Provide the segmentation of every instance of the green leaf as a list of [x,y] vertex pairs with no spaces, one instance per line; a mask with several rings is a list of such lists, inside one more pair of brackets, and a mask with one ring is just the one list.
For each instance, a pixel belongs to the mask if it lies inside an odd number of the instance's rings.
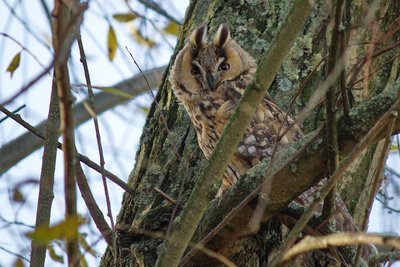
[[79,219],[78,216],[72,216],[72,217],[55,225],[50,227],[46,226],[42,226],[36,229],[35,231],[26,233],[26,235],[34,240],[38,243],[43,245],[47,244],[51,241],[57,239],[63,239],[72,240],[78,238],[77,233],[77,229],[82,223],[83,225],[83,220]]
[[10,76],[12,77],[14,72],[19,66],[20,62],[21,52],[18,52],[13,58],[8,66],[6,71],[9,72],[10,72]]
[[111,62],[115,56],[118,44],[117,41],[116,35],[114,30],[112,26],[110,24],[109,28],[107,41],[108,47],[108,57]]
[[177,36],[179,32],[179,26],[176,22],[170,21],[167,26],[163,29],[164,32],[171,35]]
[[136,14],[129,12],[131,13],[119,13],[113,14],[113,17],[116,21],[121,22],[127,22],[135,20],[138,16]]

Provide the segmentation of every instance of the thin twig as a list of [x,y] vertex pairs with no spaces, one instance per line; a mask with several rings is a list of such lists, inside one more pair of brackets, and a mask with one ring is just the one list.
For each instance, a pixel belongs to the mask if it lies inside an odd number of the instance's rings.
[[159,194],[166,200],[170,203],[175,206],[177,203],[176,201],[160,189],[156,187],[153,187],[153,190]]
[[371,257],[369,261],[369,266],[375,266],[380,263],[387,262],[399,261],[400,259],[400,252],[398,251],[394,251],[392,252],[382,253],[372,256]]
[[178,159],[180,158],[180,156],[177,148],[171,137],[171,133],[169,128],[165,117],[162,111],[162,109],[151,88],[146,76],[135,59],[132,54],[127,47],[125,47],[130,56],[139,70],[140,72],[143,76],[147,85],[147,87],[153,99],[158,111],[160,112],[160,117],[164,125],[167,132],[168,137],[171,138],[171,142],[174,152]]
[[[143,75],[154,102],[157,109],[160,114],[160,117],[167,133],[167,137],[170,139],[173,150],[177,158],[180,159],[180,155],[178,151],[177,147],[173,139],[172,138],[171,132],[169,128],[161,107],[153,92],[150,87],[146,77],[144,74]],[[174,219],[177,212],[178,207],[180,206],[180,202],[184,191],[185,177],[184,177],[181,182],[180,189],[178,196],[177,202],[175,206],[171,215],[167,230],[167,235],[168,237],[171,230],[172,224],[172,223]],[[141,73],[144,73],[143,72],[130,51],[129,51],[127,47],[125,47],[128,52],[130,56]]]
[[[194,243],[190,242],[189,245],[191,247],[202,252],[206,255],[211,258],[213,258],[222,263],[226,266],[231,267],[236,267],[237,265],[235,264],[226,257],[223,255],[211,250],[204,246],[198,243]],[[160,239],[167,240],[170,238],[161,232],[155,232],[137,228],[130,228],[130,229],[134,234],[138,234]]]
[[[347,89],[346,78],[346,68],[344,68],[340,71],[339,80],[339,85],[342,101],[344,117],[347,121],[349,120],[350,106],[349,93]],[[340,31],[340,60],[344,61],[345,62],[340,62],[340,64],[346,66],[346,62],[347,56],[346,52],[347,40],[347,33],[348,31],[349,30],[345,29]],[[343,23],[347,23],[346,17],[346,13],[344,10],[343,15]]]
[[382,128],[386,126],[388,122],[389,118],[393,117],[393,111],[397,108],[400,101],[398,99],[388,111],[375,124],[372,128],[362,139],[354,148],[350,154],[342,161],[339,167],[327,182],[324,187],[307,209],[292,230],[285,241],[282,245],[277,256],[273,259],[270,266],[278,266],[288,250],[296,240],[298,236],[301,232],[320,204],[330,191],[344,172],[351,164],[372,141],[378,133],[382,131]]
[[[14,113],[12,114],[18,113],[18,112],[26,107],[25,103],[24,105],[21,106],[10,112]],[[4,122],[5,120],[9,118],[9,116],[5,116],[4,118],[0,119],[0,123]]]
[[[369,190],[370,194],[368,196],[367,203],[366,207],[372,207],[373,202],[381,184],[383,172],[385,165],[385,159],[387,156],[391,143],[391,136],[393,132],[395,121],[396,123],[397,116],[394,116],[389,122],[384,141],[378,161],[378,165],[374,171],[374,177],[370,186],[371,187]],[[367,230],[368,222],[370,214],[371,209],[368,209],[364,215],[363,219],[361,223],[361,226],[360,230],[365,231]],[[355,262],[357,266],[361,256],[362,250],[361,245],[357,249],[356,259]]]
[[266,205],[265,199],[268,199],[271,187],[270,182],[271,181],[268,177],[271,175],[272,169],[276,154],[278,150],[278,145],[281,140],[292,128],[297,123],[293,122],[282,132],[283,126],[289,120],[289,116],[294,106],[295,101],[300,95],[304,90],[306,85],[318,68],[322,63],[326,57],[325,57],[316,65],[300,86],[293,97],[285,114],[284,119],[281,124],[277,133],[277,137],[275,138],[274,143],[267,170],[265,172],[264,177],[263,187],[261,190],[263,197],[259,199],[258,203],[255,209],[252,217],[250,223],[250,227],[254,232],[258,230],[260,226],[260,224]]
[[145,6],[149,8],[159,14],[172,21],[180,25],[181,23],[181,22],[169,14],[168,13],[167,11],[162,8],[155,2],[151,0],[137,0]]
[[82,168],[81,164],[77,163],[75,167],[76,173],[76,178],[79,189],[91,216],[101,234],[106,241],[109,246],[112,246],[112,230],[108,225],[104,217],[93,196]]
[[[204,245],[216,235],[221,230],[228,224],[233,217],[239,213],[239,211],[247,205],[261,192],[263,185],[262,183],[249,194],[224,217],[222,221],[215,227],[203,238],[197,243],[199,243]],[[294,161],[307,149],[308,149],[311,144],[313,144],[316,139],[323,133],[324,127],[321,127],[314,133],[312,138],[302,146],[302,148],[298,150],[298,152],[289,159],[286,165],[290,165]],[[182,259],[179,265],[183,265],[189,261],[195,253],[195,249],[191,249]],[[272,173],[269,179],[273,180],[275,173]],[[254,230],[254,226],[250,226],[253,228]]]
[[29,259],[22,255],[11,251],[1,246],[0,245],[0,250],[2,250],[14,256],[16,256],[16,257],[21,259],[24,260],[29,263]]
[[[326,123],[327,145],[326,149],[327,157],[327,171],[329,177],[335,172],[339,165],[339,152],[337,135],[336,102],[336,97],[335,93],[338,83],[334,83],[329,88],[326,95],[325,107],[326,119]],[[340,30],[339,28],[341,24],[345,5],[344,0],[337,0],[334,18],[334,21],[329,49],[329,53],[327,67],[327,76],[335,70],[335,66],[340,53]],[[331,216],[335,207],[335,204],[337,189],[335,185],[332,190],[328,195],[324,201],[322,213],[322,219],[325,219]],[[341,70],[337,70],[341,73],[345,68],[344,62],[340,62]],[[341,74],[334,74],[335,76],[340,77]]]
[[[104,171],[105,165],[105,161],[101,142],[101,138],[99,126],[97,118],[97,114],[93,118],[94,127],[95,127],[96,138],[98,149],[100,160],[101,173],[107,208],[107,214],[110,218],[111,228],[114,228],[114,222],[112,214],[111,205],[109,194],[106,177]],[[77,38],[80,54],[81,60],[83,67],[85,75],[86,83],[88,91],[88,96],[90,107],[95,115],[96,113],[96,109],[94,105],[94,96],[91,83],[90,76],[84,49],[80,33],[78,30],[77,34],[78,34]]]
[[[44,141],[46,139],[44,135],[34,127],[25,121],[18,115],[12,113],[4,107],[5,106],[0,105],[0,111],[7,115],[26,129]],[[115,175],[108,170],[104,170],[107,178],[108,178],[113,182],[129,193],[133,196],[135,195],[135,192],[123,181]],[[87,157],[81,154],[77,153],[76,156],[79,160],[89,167],[100,173],[101,173],[101,168],[99,165],[92,161]],[[58,149],[63,150],[63,145],[58,142],[57,145]]]
[[54,64],[54,58],[51,63],[34,78],[27,84],[25,85],[18,91],[0,104],[3,106],[4,106],[12,102],[17,98],[24,93],[29,89],[43,77],[47,74],[48,74],[51,69],[53,68]]
[[[4,35],[3,36],[10,39],[21,47],[23,51],[26,51],[43,69],[46,69],[46,65],[45,67],[43,63],[40,62],[40,61],[35,54],[34,54],[27,48],[21,43],[13,37],[9,35],[6,33],[0,32],[0,35]],[[46,73],[51,76],[50,70]]]
[[[130,95],[132,99],[147,90],[147,86],[143,78],[143,74],[137,74],[137,75],[107,87],[108,88],[113,88],[121,91],[122,94],[113,94],[105,90],[96,94],[94,100],[96,104],[96,110],[98,115],[99,115],[113,107],[131,99],[121,96],[124,94]],[[18,137],[0,147],[0,154],[8,155],[5,157],[0,157],[0,175],[4,173],[22,159],[43,145],[43,143],[29,132],[25,132]],[[78,103],[73,106],[74,120],[74,126],[76,127],[81,124],[92,118],[84,106],[86,99]],[[165,66],[152,69],[144,72],[151,87],[153,88],[159,85],[163,74],[166,68]],[[45,120],[35,125],[35,128],[44,133],[47,121]]]
[[[72,103],[73,103],[70,85],[68,67],[68,58],[73,41],[76,37],[74,31],[78,29],[81,22],[84,9],[77,8],[81,6],[78,0],[73,1],[68,5],[60,0],[55,2],[55,6],[52,14],[55,18],[53,21],[53,47],[58,60],[55,60],[54,69],[55,78],[59,99],[60,109],[61,127],[60,127],[63,139],[64,179],[65,213],[65,221],[77,220],[77,203],[75,174],[75,151],[74,132],[72,112]],[[78,236],[78,229],[70,229],[73,234],[73,238],[69,238],[65,240],[65,244],[69,266],[74,266],[79,258],[80,251],[77,238]],[[72,16],[78,19],[72,21]]]

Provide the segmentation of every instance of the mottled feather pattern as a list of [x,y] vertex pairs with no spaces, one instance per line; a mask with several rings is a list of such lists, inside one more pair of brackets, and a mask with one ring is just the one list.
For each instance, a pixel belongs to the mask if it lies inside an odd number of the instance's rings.
[[[178,54],[171,70],[169,79],[176,97],[186,110],[196,130],[199,145],[206,158],[210,157],[222,132],[257,68],[255,60],[230,37],[229,29],[225,26],[221,25],[214,37],[213,42],[207,42],[207,30],[205,26],[200,27],[193,32],[185,46]],[[291,118],[274,103],[271,97],[267,94],[263,100],[245,133],[225,172],[222,185],[216,197],[221,196],[225,190],[237,182],[246,171],[271,155],[278,136],[279,138],[277,145],[278,150],[301,137],[301,131]],[[355,227],[352,218],[341,200],[337,198],[335,211],[336,229],[341,230],[354,231]],[[315,195],[323,186],[324,181],[320,181],[319,185],[315,186],[304,192],[297,198],[297,202],[307,205],[311,203]],[[285,132],[285,136],[280,136]]]
[[[187,111],[196,130],[199,145],[207,159],[210,157],[222,132],[257,68],[255,60],[234,41],[230,37],[229,29],[222,24],[214,38],[213,42],[208,43],[206,39],[206,27],[200,27],[192,34],[188,42],[178,55],[171,70],[170,80],[175,94]],[[265,98],[246,132],[224,176],[223,184],[218,196],[227,188],[232,185],[250,168],[266,157],[271,155],[272,149],[279,132],[285,131],[292,119],[286,116],[284,112],[274,103],[269,98]],[[278,143],[278,149],[298,138],[302,134],[295,124]]]

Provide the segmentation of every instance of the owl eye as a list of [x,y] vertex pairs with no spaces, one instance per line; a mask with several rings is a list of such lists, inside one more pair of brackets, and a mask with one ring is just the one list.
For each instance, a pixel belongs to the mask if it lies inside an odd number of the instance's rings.
[[191,71],[191,74],[194,75],[200,74],[199,73],[199,69],[197,67],[193,67]]
[[228,63],[224,62],[219,66],[219,70],[220,70],[224,71],[229,70],[230,66]]

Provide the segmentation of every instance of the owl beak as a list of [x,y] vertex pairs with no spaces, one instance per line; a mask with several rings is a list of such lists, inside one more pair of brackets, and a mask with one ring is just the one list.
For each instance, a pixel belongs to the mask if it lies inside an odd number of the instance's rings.
[[208,74],[207,75],[207,81],[210,89],[213,91],[215,90],[218,84],[217,79],[214,74],[210,73]]

